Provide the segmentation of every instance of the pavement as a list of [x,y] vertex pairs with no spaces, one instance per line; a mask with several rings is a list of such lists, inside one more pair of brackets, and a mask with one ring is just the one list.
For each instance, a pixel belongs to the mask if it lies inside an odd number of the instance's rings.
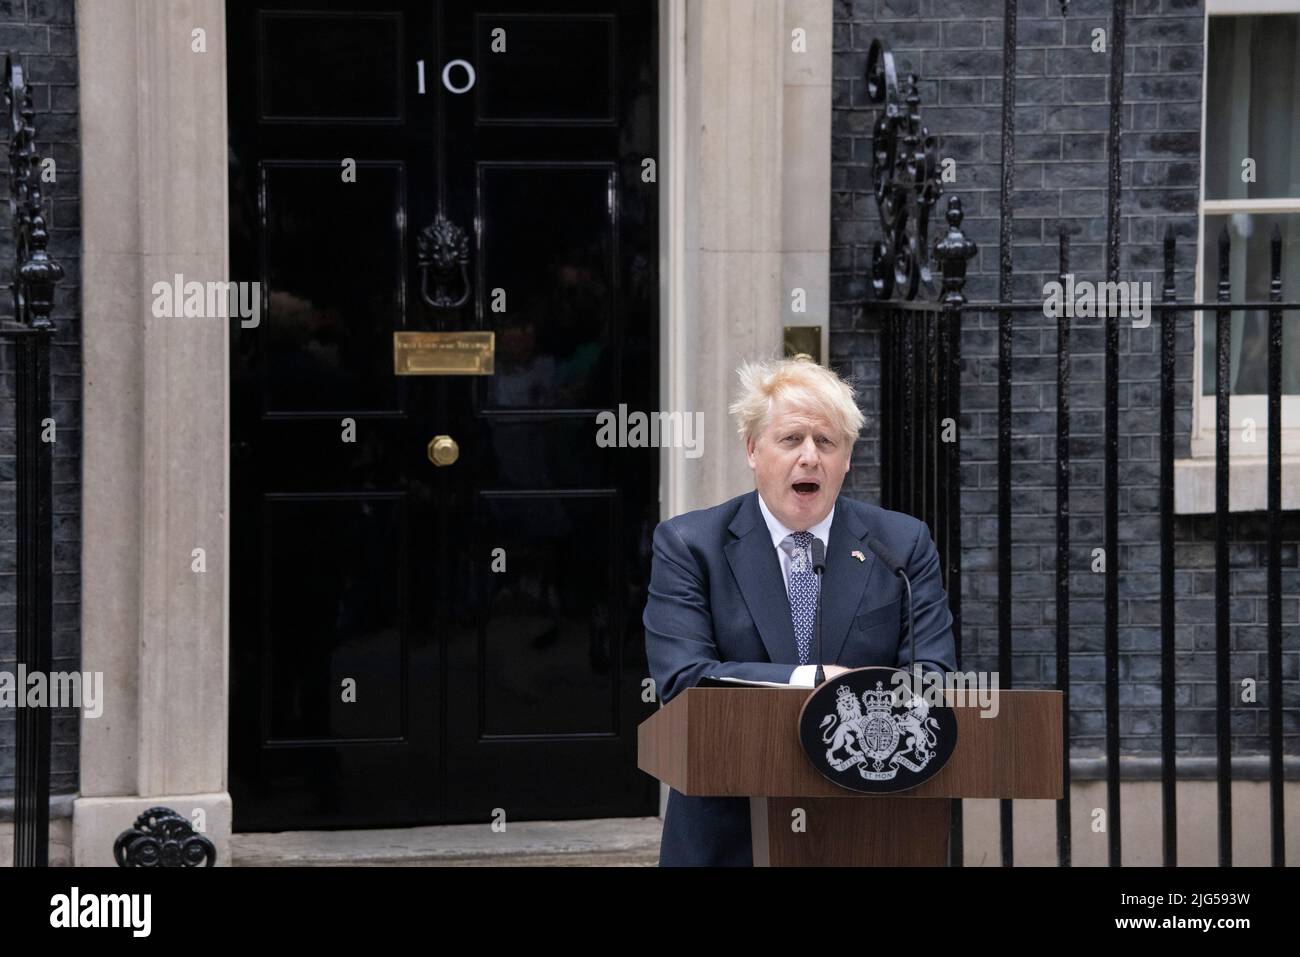
[[494,832],[490,823],[384,829],[237,833],[231,836],[232,866],[657,866],[662,822],[658,817],[558,821],[507,822],[504,831]]

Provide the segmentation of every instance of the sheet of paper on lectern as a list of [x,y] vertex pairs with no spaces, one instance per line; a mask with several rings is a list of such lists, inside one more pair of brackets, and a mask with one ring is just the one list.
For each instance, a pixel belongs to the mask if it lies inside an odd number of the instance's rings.
[[783,682],[744,679],[727,676],[705,676],[698,681],[695,687],[726,687],[743,686],[788,688],[804,686]]

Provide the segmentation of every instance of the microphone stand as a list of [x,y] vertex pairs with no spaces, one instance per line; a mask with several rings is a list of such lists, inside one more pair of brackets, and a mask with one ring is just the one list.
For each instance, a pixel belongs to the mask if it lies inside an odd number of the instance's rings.
[[825,568],[825,547],[819,538],[814,537],[811,546],[813,566],[818,586],[814,624],[815,654],[816,666],[814,680],[814,687],[819,687],[826,679],[822,662],[821,641],[822,595],[822,579]]
[[910,580],[900,566],[896,574],[903,580],[907,594],[907,623],[909,646],[909,655],[912,667],[914,684],[913,691],[915,695],[920,695],[921,674],[920,667],[915,654],[915,642],[913,612],[913,601]]
[[904,563],[895,558],[884,545],[875,538],[867,538],[867,545],[895,576],[903,580],[907,596],[907,624],[910,660],[914,687],[913,694],[919,694],[921,673],[915,652],[914,612],[912,590],[909,578],[904,569]]

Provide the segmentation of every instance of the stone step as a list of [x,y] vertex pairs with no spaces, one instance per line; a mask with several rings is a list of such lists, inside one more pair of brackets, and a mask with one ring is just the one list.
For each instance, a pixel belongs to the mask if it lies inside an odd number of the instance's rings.
[[402,828],[235,833],[231,838],[232,866],[657,866],[662,822],[658,817],[642,818],[607,818],[586,820],[507,822],[504,832],[494,832],[488,823]]

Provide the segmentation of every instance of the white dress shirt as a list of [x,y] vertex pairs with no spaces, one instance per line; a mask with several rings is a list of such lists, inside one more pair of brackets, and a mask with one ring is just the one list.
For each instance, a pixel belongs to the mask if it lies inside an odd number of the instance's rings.
[[[773,545],[777,553],[788,596],[791,555],[795,546],[790,537],[796,531],[786,527],[771,513],[763,499],[762,494],[758,493],[759,506],[772,538]],[[790,681],[790,685],[813,688],[816,664],[795,666]],[[823,520],[807,529],[815,537],[821,540],[824,546],[828,545],[835,504]]]

